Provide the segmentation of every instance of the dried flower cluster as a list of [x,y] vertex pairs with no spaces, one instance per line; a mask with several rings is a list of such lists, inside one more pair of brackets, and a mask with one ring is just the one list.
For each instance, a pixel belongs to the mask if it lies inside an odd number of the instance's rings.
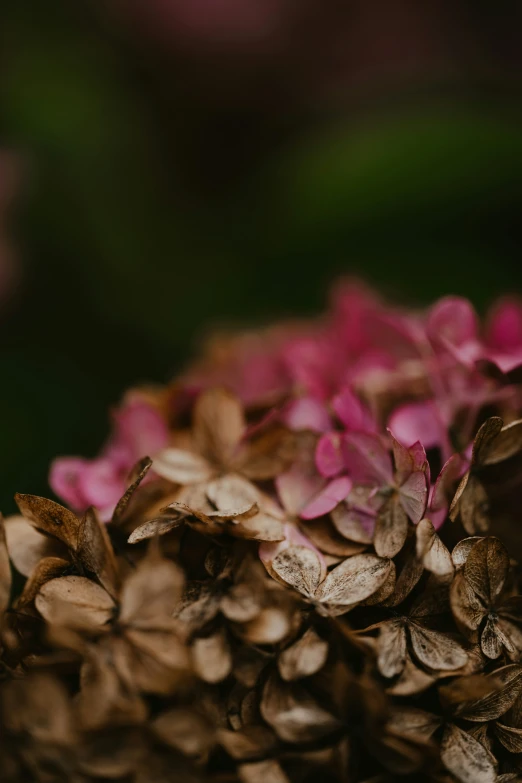
[[483,328],[466,301],[451,297],[418,314],[392,308],[355,283],[338,287],[330,313],[320,321],[286,324],[266,332],[214,339],[203,359],[169,387],[132,390],[116,414],[113,434],[97,459],[59,458],[51,468],[51,485],[69,508],[32,495],[17,495],[20,514],[6,519],[0,526],[0,753],[2,782],[157,783],[304,783],[315,780],[376,783],[397,780],[474,783],[522,780],[522,538],[518,519],[522,490],[522,305],[510,299],[496,304]]

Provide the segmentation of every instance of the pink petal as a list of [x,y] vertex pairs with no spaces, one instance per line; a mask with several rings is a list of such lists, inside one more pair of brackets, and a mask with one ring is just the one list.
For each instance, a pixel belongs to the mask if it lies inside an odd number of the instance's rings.
[[503,298],[494,305],[488,317],[488,322],[486,328],[486,342],[490,348],[496,351],[505,353],[514,351],[520,353],[522,349],[522,301],[514,298]]
[[278,496],[286,512],[293,516],[298,516],[307,503],[323,489],[325,484],[325,479],[315,473],[306,470],[298,463],[284,473],[279,475],[275,480],[275,483]]
[[347,387],[332,399],[332,406],[337,416],[347,429],[352,430],[361,430],[370,431],[375,430],[375,423],[370,413],[356,395],[352,391]]
[[335,432],[331,432],[322,436],[318,442],[315,456],[317,469],[322,476],[329,478],[335,476],[344,470],[344,458],[342,448],[342,437],[341,433]]
[[109,459],[100,458],[87,463],[79,476],[79,487],[83,497],[87,502],[87,506],[94,505],[99,509],[114,508],[116,504],[125,491],[125,476],[114,465]]
[[461,346],[478,338],[478,320],[475,312],[469,301],[463,298],[454,296],[449,296],[439,300],[431,309],[428,316],[427,329],[429,336],[435,341],[446,341],[455,346]]
[[145,456],[150,456],[167,446],[169,439],[169,433],[167,424],[157,409],[141,400],[131,400],[114,414],[116,429],[115,440],[127,449],[129,457],[129,470],[134,462]]
[[432,401],[425,401],[405,404],[397,408],[390,417],[388,423],[389,429],[401,443],[410,444],[421,441],[426,449],[440,447],[446,437],[445,428],[435,405]]
[[284,415],[284,421],[287,427],[295,431],[304,430],[320,433],[326,432],[332,428],[332,423],[327,411],[324,403],[312,397],[301,397],[292,402],[289,406]]
[[354,481],[363,483],[375,482],[381,485],[391,484],[393,480],[393,473],[391,457],[378,435],[370,433],[352,432],[344,435],[342,442],[345,465],[348,473]]
[[85,511],[89,504],[82,492],[79,479],[88,465],[88,460],[72,457],[63,457],[55,459],[51,465],[49,477],[49,483],[54,493],[72,509],[76,511]]
[[338,503],[345,499],[351,490],[352,484],[351,480],[347,476],[342,476],[335,479],[326,486],[305,508],[301,513],[302,519],[313,519],[328,513],[334,509]]

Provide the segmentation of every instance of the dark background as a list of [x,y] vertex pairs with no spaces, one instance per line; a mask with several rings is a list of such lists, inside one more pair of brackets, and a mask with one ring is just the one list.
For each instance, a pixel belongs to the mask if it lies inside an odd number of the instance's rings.
[[[11,202],[1,221],[16,255],[10,274],[0,275],[0,358],[1,508],[9,514],[14,491],[46,493],[48,464],[55,454],[94,454],[108,431],[108,406],[115,404],[126,386],[144,380],[165,381],[184,365],[204,331],[214,324],[252,324],[283,315],[314,312],[323,305],[330,280],[338,273],[360,274],[403,302],[423,303],[450,291],[471,297],[481,311],[495,294],[522,290],[520,211],[522,203],[521,3],[342,0],[3,0],[0,11],[1,83],[0,146],[14,155],[15,185],[0,164],[0,198]],[[0,263],[8,269],[9,253],[0,248]]]

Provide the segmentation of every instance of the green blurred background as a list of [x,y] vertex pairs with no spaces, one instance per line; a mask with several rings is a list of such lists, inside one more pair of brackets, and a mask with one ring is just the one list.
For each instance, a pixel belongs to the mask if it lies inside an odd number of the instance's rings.
[[[145,380],[164,381],[182,367],[210,325],[255,323],[289,314],[314,312],[323,305],[330,280],[338,273],[359,274],[402,301],[423,303],[449,291],[471,297],[481,310],[497,293],[522,291],[520,212],[522,201],[522,5],[517,2],[369,0],[58,0],[3,0],[0,13],[1,71],[0,147],[13,153],[17,181],[3,225],[17,257],[1,293],[0,365],[1,509],[11,513],[13,491],[46,493],[48,463],[57,454],[94,454],[108,431],[108,406],[115,404],[126,386]],[[2,249],[0,263],[7,264],[8,250]]]

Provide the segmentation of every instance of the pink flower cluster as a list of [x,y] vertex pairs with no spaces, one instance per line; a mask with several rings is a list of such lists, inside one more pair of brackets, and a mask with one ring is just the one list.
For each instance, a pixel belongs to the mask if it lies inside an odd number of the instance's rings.
[[108,518],[124,487],[126,474],[138,458],[158,452],[172,439],[170,428],[181,406],[190,406],[202,389],[223,385],[238,396],[253,420],[278,417],[292,430],[313,432],[316,438],[314,475],[300,476],[302,488],[298,514],[307,521],[337,510],[336,527],[350,539],[356,526],[361,540],[373,535],[375,519],[392,493],[409,521],[417,524],[427,512],[437,528],[447,516],[449,490],[468,467],[472,440],[483,418],[495,411],[507,422],[518,416],[521,406],[519,381],[522,377],[522,302],[509,298],[496,302],[482,325],[469,301],[450,295],[423,312],[395,308],[358,282],[343,281],[334,288],[329,311],[318,320],[283,324],[269,330],[212,340],[206,355],[171,386],[170,422],[150,401],[133,397],[115,415],[115,431],[98,459],[61,458],[51,469],[51,486],[57,494],[79,512],[93,503]]

